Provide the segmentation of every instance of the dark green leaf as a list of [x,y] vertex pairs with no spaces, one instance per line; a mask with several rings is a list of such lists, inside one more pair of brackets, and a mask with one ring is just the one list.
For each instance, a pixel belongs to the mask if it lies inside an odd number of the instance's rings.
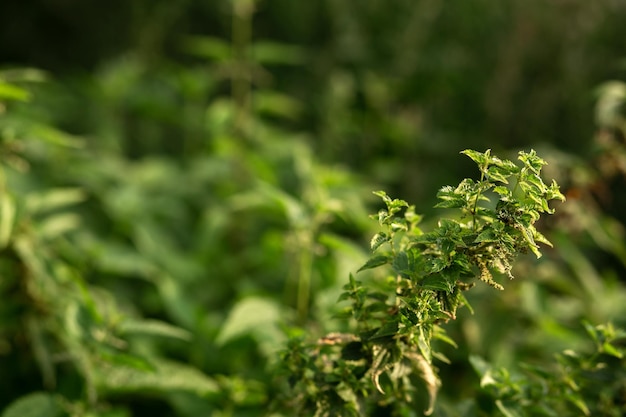
[[398,323],[396,318],[389,321],[375,331],[375,332],[370,338],[370,340],[380,339],[381,338],[385,338],[397,334],[398,330]]
[[364,271],[362,270],[372,269],[385,264],[389,263],[391,257],[383,255],[379,255],[369,259],[357,272]]
[[432,274],[423,279],[419,284],[424,288],[437,291],[441,291],[452,292],[454,289],[454,285],[447,280],[442,274]]

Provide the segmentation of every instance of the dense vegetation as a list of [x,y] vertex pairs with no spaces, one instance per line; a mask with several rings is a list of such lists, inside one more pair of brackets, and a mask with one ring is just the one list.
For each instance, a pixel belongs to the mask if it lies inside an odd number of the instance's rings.
[[442,0],[338,1],[293,2],[288,0],[142,1],[107,2],[106,7],[68,2],[0,2],[0,370],[0,416],[288,416],[299,415],[446,416],[625,415],[626,411],[626,193],[625,5],[612,0],[547,2],[520,0],[498,3],[474,0],[450,7]]

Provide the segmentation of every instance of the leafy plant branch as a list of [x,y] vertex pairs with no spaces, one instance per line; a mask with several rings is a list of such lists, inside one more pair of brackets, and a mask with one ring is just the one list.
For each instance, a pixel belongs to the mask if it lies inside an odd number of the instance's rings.
[[434,229],[426,232],[418,226],[422,218],[406,201],[392,198],[382,191],[376,192],[386,206],[373,216],[383,229],[371,239],[372,256],[358,272],[386,265],[390,273],[377,289],[365,285],[351,276],[339,301],[350,301],[351,305],[342,310],[338,316],[351,320],[353,332],[333,333],[307,344],[303,337],[294,338],[283,356],[283,368],[290,376],[289,403],[303,414],[315,408],[316,416],[337,415],[359,415],[379,409],[387,409],[393,415],[400,415],[421,394],[418,385],[424,386],[428,397],[425,414],[433,413],[437,392],[441,384],[432,359],[447,360],[441,353],[432,349],[432,340],[438,340],[455,345],[440,325],[456,317],[456,310],[462,306],[470,307],[463,293],[475,285],[476,278],[499,290],[504,287],[493,278],[496,273],[512,276],[512,263],[519,254],[531,252],[540,258],[539,243],[551,244],[534,226],[542,214],[551,214],[554,210],[548,206],[551,200],[565,200],[556,182],[546,185],[540,176],[542,166],[547,163],[533,151],[519,153],[519,164],[493,156],[489,150],[483,153],[466,149],[463,154],[472,159],[480,169],[480,180],[464,179],[457,187],[445,186],[439,191],[437,208],[456,210],[456,217],[442,218]]

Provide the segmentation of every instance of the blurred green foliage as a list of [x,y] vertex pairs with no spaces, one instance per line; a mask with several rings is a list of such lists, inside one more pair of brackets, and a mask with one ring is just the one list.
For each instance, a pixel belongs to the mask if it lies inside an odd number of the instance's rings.
[[[284,0],[147,1],[135,0],[95,4],[72,1],[0,2],[0,295],[0,408],[4,416],[262,416],[283,385],[273,372],[280,350],[297,337],[311,340],[346,329],[332,318],[343,286],[368,257],[367,244],[376,227],[367,217],[377,206],[369,191],[379,188],[418,204],[416,210],[430,216],[439,187],[471,175],[471,163],[458,163],[458,151],[470,147],[514,156],[519,148],[535,148],[548,163],[543,172],[561,184],[568,199],[551,219],[536,226],[554,245],[539,261],[522,257],[513,271],[518,278],[496,297],[490,288],[477,288],[467,297],[475,313],[464,310],[445,329],[459,347],[437,346],[451,363],[437,365],[442,383],[434,415],[518,415],[533,396],[515,391],[521,384],[536,389],[537,373],[523,370],[559,360],[584,372],[601,363],[616,367],[614,375],[598,371],[602,378],[621,379],[616,352],[623,352],[623,339],[611,339],[612,352],[589,350],[590,324],[625,328],[626,220],[624,181],[626,176],[624,50],[626,6],[620,1],[467,1],[452,7],[441,0],[326,0],[299,2]],[[623,404],[623,388],[617,382],[601,392],[584,385],[575,394],[607,404]],[[523,405],[511,408],[500,395],[511,387]],[[485,371],[503,376],[495,390],[485,382]],[[370,271],[360,273],[359,280],[371,280]],[[511,382],[506,375],[526,375]],[[592,412],[612,415],[602,407]]]

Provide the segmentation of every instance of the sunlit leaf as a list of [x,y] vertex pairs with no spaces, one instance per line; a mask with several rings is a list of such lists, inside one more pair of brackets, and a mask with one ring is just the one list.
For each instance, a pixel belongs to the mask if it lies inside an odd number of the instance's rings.
[[22,101],[27,101],[30,97],[30,93],[26,90],[15,85],[3,82],[0,79],[0,100],[5,99],[15,100]]
[[382,232],[375,234],[373,238],[371,239],[370,246],[372,251],[376,251],[379,247],[390,240],[390,238],[386,233]]

